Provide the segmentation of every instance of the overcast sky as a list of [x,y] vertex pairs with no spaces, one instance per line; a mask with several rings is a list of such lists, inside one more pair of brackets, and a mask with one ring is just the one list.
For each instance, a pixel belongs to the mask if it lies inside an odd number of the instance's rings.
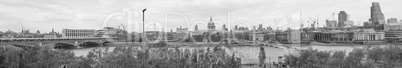
[[[350,20],[355,21],[356,24],[366,21],[370,18],[370,10],[371,2],[379,2],[386,19],[393,17],[400,19],[402,18],[401,8],[402,4],[402,0],[0,0],[0,31],[12,30],[13,31],[21,31],[22,27],[18,21],[19,19],[24,27],[32,32],[39,30],[43,33],[48,32],[53,28],[57,31],[61,31],[63,29],[103,29],[105,21],[109,15],[111,17],[107,26],[119,28],[117,27],[122,24],[127,25],[127,21],[132,23],[132,31],[142,30],[142,9],[147,8],[145,15],[147,30],[161,30],[162,28],[165,30],[171,30],[181,26],[186,27],[190,27],[190,30],[193,30],[194,25],[197,24],[200,30],[205,30],[207,22],[213,17],[213,19],[216,23],[217,29],[220,30],[222,24],[230,24],[232,28],[235,25],[252,28],[253,25],[262,24],[266,27],[271,26],[276,26],[275,20],[280,20],[287,16],[296,13],[299,9],[301,12],[301,17],[304,22],[308,21],[310,17],[314,19],[319,18],[320,27],[325,24],[325,18],[331,18],[332,13],[336,12],[334,18],[337,19],[337,14],[340,11],[346,11],[350,16]],[[154,21],[157,26],[161,27],[154,27]],[[282,26],[285,27],[294,27],[292,26]]]

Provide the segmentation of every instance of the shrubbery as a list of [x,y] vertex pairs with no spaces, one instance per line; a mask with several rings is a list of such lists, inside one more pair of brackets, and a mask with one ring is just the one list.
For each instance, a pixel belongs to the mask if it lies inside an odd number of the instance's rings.
[[402,50],[401,46],[397,46],[392,45],[388,46],[378,47],[356,48],[352,51],[346,54],[345,51],[321,51],[310,49],[300,51],[299,55],[295,56],[296,55],[289,55],[285,56],[285,63],[295,68],[398,68],[402,67]]
[[94,50],[84,57],[83,56],[77,57],[71,51],[63,50],[57,50],[49,48],[36,46],[37,47],[29,47],[31,46],[23,47],[18,47],[10,45],[5,46],[0,46],[0,68],[56,68],[61,66],[65,66],[68,68],[92,68],[90,67],[99,68],[240,68],[240,62],[232,55],[228,55],[224,49],[217,48],[204,50],[192,50],[186,49],[182,50],[177,48],[152,48],[148,50],[144,51],[138,50],[138,48],[132,47],[117,47],[113,49],[105,48],[94,49]]

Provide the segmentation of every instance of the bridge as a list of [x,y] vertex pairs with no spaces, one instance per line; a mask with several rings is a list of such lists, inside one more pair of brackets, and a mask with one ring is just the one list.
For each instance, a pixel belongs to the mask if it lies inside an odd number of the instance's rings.
[[91,37],[89,38],[0,38],[0,45],[37,45],[42,46],[44,44],[50,44],[54,43],[55,45],[51,47],[65,47],[65,46],[61,44],[69,45],[71,45],[66,47],[85,47],[87,43],[94,43],[101,44],[103,47],[103,44],[109,42],[113,42],[117,40],[114,40],[118,38],[114,37]]

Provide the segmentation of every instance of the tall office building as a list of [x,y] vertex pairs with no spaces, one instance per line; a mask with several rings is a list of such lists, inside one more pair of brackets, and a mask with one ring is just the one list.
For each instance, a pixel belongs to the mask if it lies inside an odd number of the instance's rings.
[[372,3],[371,12],[371,17],[370,21],[375,25],[384,24],[385,22],[384,16],[382,12],[381,11],[380,6],[378,2],[374,2]]
[[348,14],[344,11],[340,11],[340,13],[338,13],[338,27],[342,27],[341,28],[345,26],[345,21],[348,21]]
[[398,23],[398,19],[396,18],[389,18],[388,20],[387,18],[387,23]]

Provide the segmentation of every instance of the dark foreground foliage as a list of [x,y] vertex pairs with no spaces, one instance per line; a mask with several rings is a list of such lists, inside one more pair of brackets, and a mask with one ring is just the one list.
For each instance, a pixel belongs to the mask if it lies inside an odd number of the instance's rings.
[[348,53],[344,51],[319,51],[311,49],[304,50],[300,51],[299,55],[289,55],[285,56],[285,63],[289,65],[293,68],[401,68],[402,66],[402,50],[401,46],[397,46],[389,45],[391,46],[372,47],[360,48],[356,48],[352,51]]
[[147,50],[142,51],[135,47],[117,47],[113,49],[103,48],[95,49],[86,56],[84,57],[82,56],[78,57],[74,55],[71,51],[61,50],[57,50],[49,48],[43,47],[17,47],[10,45],[4,45],[0,47],[0,68],[56,68],[64,66],[68,68],[240,68],[240,62],[233,55],[228,55],[224,49],[217,48],[204,50],[205,49],[195,49],[191,50],[187,49],[169,48],[151,48]]

